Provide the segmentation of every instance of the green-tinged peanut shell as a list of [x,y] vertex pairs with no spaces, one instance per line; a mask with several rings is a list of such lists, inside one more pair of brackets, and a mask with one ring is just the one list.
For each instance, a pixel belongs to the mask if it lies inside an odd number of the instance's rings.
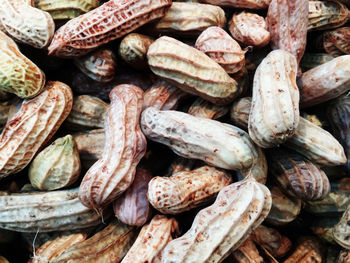
[[333,227],[332,231],[334,239],[339,245],[347,249],[350,249],[350,204],[344,212],[339,222]]
[[173,174],[169,177],[154,177],[149,183],[147,196],[153,207],[164,214],[178,214],[183,212],[200,206],[215,198],[216,194],[223,188],[233,182],[232,181],[231,177],[225,172],[209,166],[205,166],[189,171],[184,171]]
[[226,186],[220,191],[214,204],[200,211],[196,216],[190,229],[182,236],[169,242],[163,251],[162,258],[162,263],[189,262],[195,262],[199,263],[210,262],[222,262],[232,251],[236,249],[247,239],[249,235],[266,217],[271,207],[271,196],[269,190],[263,185],[256,182],[253,178],[250,177],[242,181]]
[[88,54],[82,57],[76,58],[74,61],[75,65],[85,74],[92,79],[99,82],[109,82],[113,80],[115,75],[116,69],[115,55],[111,49],[104,48],[106,49],[101,49]]
[[42,150],[34,159],[29,168],[29,178],[32,185],[36,188],[42,190],[56,190],[73,184],[79,177],[81,166],[78,149],[76,144],[71,134],[54,141],[51,145]]
[[90,168],[102,155],[105,143],[105,133],[104,129],[90,130],[92,131],[81,132],[73,134],[73,137],[77,145],[82,166],[86,169]]
[[319,104],[337,97],[346,92],[350,90],[350,55],[343,55],[321,65],[307,71],[303,73],[300,79],[298,80],[298,84],[300,92],[300,106],[304,108]]
[[132,245],[136,237],[137,233],[136,229],[134,227],[128,226],[116,221],[113,221],[103,229],[88,239],[75,244],[66,249],[61,255],[50,261],[50,263],[87,263],[93,263],[120,262]]
[[325,0],[323,1],[309,1],[308,31],[315,30],[321,30],[340,27],[347,22],[349,14],[348,8],[343,4],[338,1],[334,0],[330,1]]
[[87,95],[79,95],[81,96],[74,97],[72,109],[65,122],[66,127],[71,130],[83,130],[95,128],[104,128],[104,122],[105,116],[110,105],[96,97]]
[[223,9],[217,6],[197,3],[183,2],[174,2],[166,13],[155,26],[154,31],[158,33],[164,33],[177,35],[181,36],[196,37],[203,31],[207,28],[213,26],[224,27],[226,20],[225,14]]
[[71,19],[83,14],[99,6],[101,0],[58,0],[60,1],[54,0],[35,0],[35,7],[50,13],[50,14],[54,20],[62,20]]
[[62,235],[58,236],[56,239],[47,241],[42,245],[41,245],[39,249],[35,251],[35,253],[33,257],[28,263],[37,263],[50,262],[63,253],[70,247],[75,244],[84,241],[87,237],[87,235],[82,233],[76,233],[78,234]]
[[300,63],[300,67],[306,71],[325,63],[330,61],[335,58],[334,57],[326,53],[305,53],[302,58]]
[[329,194],[330,188],[330,183],[324,171],[302,156],[298,154],[280,149],[273,149],[270,154],[269,171],[273,178],[285,193],[292,197],[299,198],[303,200],[320,200],[325,198]]
[[[80,229],[100,224],[102,221],[101,217],[94,211],[84,206],[78,199],[78,188],[74,188],[76,189],[45,192],[17,193],[8,194],[3,192],[0,193],[0,227],[6,229],[21,232],[47,232]],[[105,209],[103,217],[105,220],[110,215],[109,211]]]
[[38,96],[30,100],[23,101],[19,111],[8,121],[0,137],[0,178],[2,178],[20,171],[26,167],[40,148],[50,139],[60,126],[69,113],[72,107],[73,96],[70,87],[60,82],[48,82],[44,91]]
[[149,64],[152,71],[158,76],[171,81],[178,87],[189,93],[199,96],[215,104],[222,105],[230,103],[238,94],[237,84],[235,80],[230,77],[221,66],[200,51],[181,42],[173,38],[164,36],[156,40],[150,47],[147,54]]
[[118,53],[127,64],[136,69],[148,69],[147,58],[147,52],[149,47],[154,41],[153,39],[145,35],[140,34],[136,33],[132,33],[124,37],[119,46]]
[[298,244],[299,243],[292,255],[291,255],[282,263],[297,263],[295,262],[302,263],[323,263],[323,257],[324,251],[321,241],[314,237],[303,237],[299,240]]
[[335,213],[344,212],[350,204],[350,178],[344,178],[339,180],[331,182],[331,190],[329,194],[325,199],[318,201],[309,201],[305,202],[305,206],[304,209],[309,212],[317,215],[320,214]]
[[283,225],[287,224],[291,222],[300,214],[301,208],[302,203],[300,199],[296,198],[290,198],[283,193],[277,186],[268,187],[270,188],[272,199],[272,206],[270,212],[267,217],[266,221],[271,224],[276,226]]
[[221,106],[213,104],[201,98],[197,98],[191,105],[189,109],[188,108],[188,113],[194,116],[199,117],[205,118],[212,119],[216,120],[222,117],[227,113],[229,109],[228,106]]
[[12,93],[16,95],[21,98],[31,98],[37,95],[42,92],[45,84],[45,74],[31,61],[22,54],[13,40],[0,30],[0,64],[2,65],[2,69],[0,73],[0,87],[1,91]]
[[311,227],[310,227],[314,234],[318,236],[321,239],[327,242],[332,244],[336,244],[333,237],[332,230],[333,232],[333,227],[339,222],[340,218],[340,216],[329,216],[325,217],[318,217],[314,218]]
[[122,263],[135,263],[160,262],[161,256],[162,251],[166,245],[180,234],[178,223],[174,218],[168,218],[162,215],[156,215],[149,224],[145,225],[141,230],[135,242],[130,249],[122,261]]
[[160,111],[150,106],[142,112],[141,119],[141,126],[142,130],[148,139],[167,145],[177,154],[183,157],[191,159],[198,159],[217,167],[232,170],[245,170],[251,168],[253,162],[257,155],[256,147],[250,139],[247,133],[237,127],[213,120],[196,117],[182,112],[174,111]]

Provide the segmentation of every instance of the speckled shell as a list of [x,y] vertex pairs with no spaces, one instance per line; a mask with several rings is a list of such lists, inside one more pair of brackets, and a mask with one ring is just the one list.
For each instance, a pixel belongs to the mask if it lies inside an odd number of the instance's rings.
[[56,239],[45,242],[40,248],[36,250],[33,257],[28,263],[37,263],[50,262],[63,253],[73,245],[80,242],[84,241],[87,237],[87,235],[82,233],[76,233],[78,234],[74,234],[58,236]]
[[185,113],[174,111],[161,111],[150,106],[142,112],[141,119],[141,126],[142,130],[148,139],[167,145],[177,154],[186,158],[203,160],[209,164],[218,167],[231,170],[242,170],[250,168],[253,163],[253,159],[257,157],[256,148],[246,132],[236,127],[213,120],[203,118],[195,117]]
[[316,263],[323,263],[323,256],[324,250],[322,245],[320,241],[314,237],[303,237],[301,241],[297,247],[296,248],[292,255],[291,255],[282,263],[311,263],[309,262]]
[[66,127],[71,130],[84,130],[94,128],[104,128],[104,120],[109,107],[109,104],[96,97],[87,95],[79,95],[81,96],[74,97],[72,109],[69,115],[65,121]]
[[341,55],[350,54],[350,27],[342,27],[334,30],[323,33],[322,38],[322,42],[321,44],[327,53],[332,55],[332,56],[336,57]]
[[173,218],[168,218],[162,215],[156,215],[149,224],[145,225],[141,230],[135,242],[126,255],[122,261],[122,263],[161,263],[161,253],[165,246],[172,240],[178,236],[180,232],[177,221]]
[[121,197],[114,201],[113,206],[114,212],[116,217],[123,223],[128,225],[137,226],[143,226],[150,218],[152,214],[151,206],[147,198],[148,184],[152,177],[149,171],[141,168],[137,168],[134,180],[132,184]]
[[35,0],[34,2],[36,7],[42,10],[49,12],[54,20],[63,20],[70,19],[74,18],[91,10],[98,7],[100,3],[100,0],[58,0],[60,1],[54,0]]
[[45,74],[30,60],[23,55],[14,41],[4,33],[0,30],[0,64],[2,65],[2,69],[0,73],[0,87],[1,91],[6,92],[13,93],[21,98],[30,98],[35,96],[42,92],[45,84]]
[[343,213],[342,217],[338,223],[334,226],[332,231],[334,239],[339,245],[345,248],[350,249],[350,244],[349,240],[350,232],[350,225],[349,227],[350,221],[350,206],[348,206],[348,207],[344,213]]
[[158,79],[150,88],[145,91],[144,96],[144,102],[143,109],[150,107],[154,107],[160,110],[175,110],[182,99],[187,97],[190,95],[184,92],[180,89],[166,81]]
[[155,26],[155,32],[170,33],[177,35],[184,36],[195,37],[199,35],[202,31],[209,27],[213,26],[224,27],[226,20],[224,10],[217,6],[197,3],[183,2],[174,2],[169,9],[165,15]]
[[225,116],[229,109],[228,106],[221,106],[213,104],[201,98],[197,98],[191,105],[189,109],[188,108],[188,113],[194,116],[204,118],[213,119],[215,120]]
[[136,33],[131,33],[126,36],[121,42],[119,47],[118,52],[124,61],[132,67],[138,69],[148,69],[147,58],[147,52],[149,47],[154,41],[153,39],[145,35],[140,34]]
[[85,14],[70,20],[56,31],[52,41],[48,49],[50,54],[62,57],[75,57],[83,55],[104,44],[121,37],[147,23],[163,16],[168,8],[172,4],[171,0],[111,0],[97,8]]
[[203,52],[215,61],[224,68],[227,73],[235,73],[242,69],[245,64],[245,60],[244,56],[246,51],[243,51],[237,42],[222,28],[213,26],[206,29],[201,34],[197,39],[194,47]]
[[53,36],[55,28],[55,25],[53,20],[49,13],[33,7],[34,1],[30,0],[2,0],[0,7],[0,23],[5,31],[4,32],[8,34],[17,41],[30,45],[36,48],[45,48],[50,42]]
[[297,154],[280,149],[274,149],[270,155],[270,159],[269,172],[279,185],[284,192],[293,197],[299,198],[303,200],[317,200],[324,199],[329,194],[330,188],[330,184],[327,176],[320,168],[298,154]]
[[277,186],[270,186],[269,189],[271,191],[272,201],[272,206],[270,212],[267,217],[266,221],[271,224],[279,226],[280,225],[284,225],[289,223],[293,221],[299,214],[301,210],[301,206],[302,204],[301,199],[295,198],[290,198],[285,195]]
[[81,166],[78,150],[75,141],[71,135],[56,139],[50,146],[49,146],[40,152],[34,159],[29,168],[29,178],[32,185],[34,187],[41,190],[56,190],[73,184],[78,178],[80,174]]
[[[44,192],[19,193],[7,194],[3,192],[0,193],[0,227],[11,230],[21,232],[44,232],[61,231],[85,228],[97,225],[101,223],[101,217],[93,210],[91,210],[82,205],[78,198],[78,188],[58,191]],[[103,218],[107,219],[107,210]]]
[[115,221],[112,221],[109,225],[88,239],[75,244],[71,246],[63,253],[49,263],[66,263],[70,262],[79,263],[84,263],[88,262],[93,263],[120,262],[130,248],[136,238],[137,232],[135,228],[123,224]]
[[114,52],[110,49],[105,48],[93,52],[89,54],[82,57],[76,58],[74,61],[75,65],[84,73],[89,77],[94,80],[100,82],[108,82],[112,81],[115,75],[116,70],[117,66],[116,64]]
[[264,9],[268,7],[270,2],[270,0],[199,0],[201,1],[210,4],[215,5],[228,7],[235,8],[239,8],[258,9]]
[[306,47],[308,19],[309,0],[272,0],[269,6],[266,21],[267,21],[268,29],[271,35],[271,45],[272,49],[281,49],[287,51],[295,56],[298,63],[299,63],[304,53]]
[[111,91],[110,96],[111,103],[105,119],[105,127],[106,137],[104,150],[101,158],[88,170],[83,179],[79,191],[79,198],[84,205],[91,208],[101,208],[109,204],[123,193],[132,184],[136,170],[137,165],[145,153],[147,142],[139,126],[139,119],[143,104],[143,92],[140,88],[133,85],[122,84],[117,86]]
[[220,190],[231,183],[232,181],[231,177],[226,173],[209,166],[205,166],[189,171],[184,171],[173,174],[169,177],[154,177],[149,183],[147,196],[152,206],[164,214],[178,214],[183,212],[200,206],[213,199]]
[[248,126],[248,123],[251,105],[252,98],[250,97],[244,97],[235,101],[232,106],[230,113],[230,118],[234,125],[246,130]]
[[300,91],[300,106],[305,108],[324,102],[337,97],[346,92],[350,90],[350,55],[343,55],[321,65],[307,71],[303,73],[301,78],[298,80],[298,84]]
[[68,115],[72,107],[72,102],[73,98],[71,89],[65,84],[56,81],[47,83],[45,91],[33,99],[23,102],[19,111],[8,121],[0,138],[0,178],[1,178],[20,171],[26,167],[37,152],[54,134]]
[[230,77],[221,66],[200,51],[181,42],[173,38],[164,36],[156,40],[150,47],[147,54],[148,62],[153,73],[167,80],[174,82],[176,86],[191,94],[197,95],[215,104],[223,105],[231,102],[238,94],[237,84],[235,80]]
[[347,22],[349,14],[348,8],[343,4],[335,0],[329,1],[323,0],[325,1],[309,1],[308,31],[315,30],[321,30],[340,27]]
[[168,243],[162,254],[162,263],[189,262],[220,262],[229,255],[231,251],[239,247],[246,239],[249,235],[265,218],[271,207],[271,196],[269,191],[265,186],[258,183],[252,178],[247,179],[230,185],[225,187],[220,191],[214,204],[200,211],[196,216],[190,229],[182,236]]
[[283,143],[294,134],[299,122],[299,91],[296,84],[297,64],[295,57],[288,52],[281,50],[276,50],[269,53],[265,59],[261,63],[256,70],[254,77],[252,104],[250,112],[248,126],[249,134],[253,141],[259,146],[265,148],[270,148],[279,145]]
[[256,14],[243,11],[238,14],[234,14],[229,23],[229,30],[234,39],[245,45],[249,45],[259,47],[265,46],[269,43],[271,38],[270,33],[267,29],[267,25],[264,18]]
[[77,145],[82,166],[86,169],[89,169],[102,155],[105,143],[105,133],[104,129],[99,129],[95,130],[87,131],[73,134],[73,137]]

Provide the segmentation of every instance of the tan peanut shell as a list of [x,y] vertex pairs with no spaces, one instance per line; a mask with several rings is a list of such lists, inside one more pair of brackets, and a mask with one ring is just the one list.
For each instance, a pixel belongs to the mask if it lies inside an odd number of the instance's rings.
[[334,0],[329,1],[325,0],[321,1],[309,1],[308,31],[315,30],[321,30],[335,28],[339,27],[346,23],[349,15],[349,11],[347,7],[343,4],[338,1]]
[[76,58],[74,61],[75,65],[84,73],[89,77],[94,80],[100,82],[108,82],[112,81],[115,75],[116,69],[116,65],[114,52],[110,49],[105,48],[90,53],[82,57]]
[[58,0],[60,1],[54,0],[35,0],[34,2],[36,7],[44,11],[49,12],[54,20],[62,20],[71,19],[90,11],[91,10],[98,7],[100,3],[100,0]]
[[120,44],[118,51],[119,55],[121,56],[124,61],[132,67],[138,69],[148,69],[147,58],[147,52],[149,47],[154,41],[153,39],[145,35],[140,34],[136,33],[132,33],[124,37]]
[[247,262],[252,263],[264,263],[264,260],[260,255],[259,251],[256,246],[252,240],[248,238],[242,245],[232,252],[232,256],[237,263],[243,263]]
[[216,121],[192,116],[188,114],[176,111],[161,111],[150,106],[142,112],[141,119],[141,127],[144,134],[151,140],[167,145],[177,154],[183,157],[191,159],[198,159],[217,167],[232,170],[244,170],[251,167],[254,159],[257,155],[256,148],[246,132],[236,127]]
[[13,93],[21,98],[30,98],[35,96],[42,92],[45,84],[45,74],[30,60],[23,55],[14,41],[4,33],[0,30],[0,64],[3,65],[2,69],[0,73],[0,87],[1,91],[6,92]]
[[270,0],[201,0],[201,1],[209,4],[222,6],[235,8],[239,8],[258,9],[264,9],[268,7],[270,2]]
[[162,263],[173,262],[220,262],[229,255],[231,251],[239,247],[246,239],[249,235],[266,217],[271,207],[271,196],[269,190],[263,185],[258,183],[252,177],[225,187],[220,191],[214,204],[200,211],[196,216],[190,229],[182,236],[168,243],[162,254]]
[[350,55],[343,55],[321,65],[307,71],[303,73],[301,77],[298,81],[298,85],[300,90],[300,107],[307,107],[315,105],[329,100],[337,97],[346,92],[350,90]]
[[249,118],[248,126],[249,134],[254,142],[259,146],[265,148],[269,148],[280,145],[293,135],[298,126],[299,120],[299,91],[296,84],[297,64],[295,57],[288,52],[281,50],[274,50],[263,60],[256,70],[254,77],[252,103]]
[[114,201],[113,206],[114,211],[115,215],[122,223],[133,226],[143,226],[150,218],[152,214],[151,206],[147,198],[148,185],[150,180],[152,179],[150,172],[145,169],[137,168],[134,180],[132,184],[121,197]]
[[347,249],[350,249],[350,244],[349,240],[350,234],[350,225],[349,227],[350,221],[350,207],[349,205],[343,214],[339,222],[334,226],[332,231],[334,239],[339,245]]
[[[93,210],[91,210],[82,205],[78,198],[78,189],[44,192],[18,193],[7,194],[1,191],[0,198],[0,227],[6,229],[21,232],[44,232],[61,231],[85,228],[97,225],[101,223],[101,217]],[[107,210],[103,218],[107,219]]]
[[287,237],[280,234],[276,229],[267,227],[262,225],[260,225],[253,231],[250,237],[253,241],[266,249],[275,257],[279,258],[284,256],[289,252],[292,247],[292,243]]
[[113,221],[103,229],[88,239],[75,244],[71,246],[63,253],[49,263],[97,263],[116,262],[120,262],[132,245],[137,235],[136,229],[116,221]]
[[81,132],[73,134],[73,137],[77,145],[82,166],[86,169],[88,169],[102,156],[103,150],[105,143],[105,133],[104,129],[97,129],[95,130]]
[[143,109],[150,107],[154,107],[160,110],[175,110],[181,100],[189,95],[180,89],[175,86],[164,80],[158,79],[150,88],[145,91],[144,96],[144,102]]
[[72,102],[73,98],[71,89],[63,83],[57,81],[47,83],[45,91],[33,99],[23,102],[20,109],[7,123],[0,137],[0,179],[9,175],[20,171],[26,167],[40,148],[48,141],[57,130],[68,115],[72,107]]
[[294,262],[303,263],[320,263],[324,262],[323,259],[323,248],[321,242],[317,239],[313,237],[303,237],[300,243],[296,248],[292,255],[291,255],[282,263],[296,263]]
[[44,48],[49,45],[54,33],[55,25],[53,20],[49,13],[33,7],[34,1],[30,0],[2,0],[0,7],[0,23],[5,30],[4,32],[8,34],[17,41],[30,45],[36,48]]
[[215,104],[223,105],[231,102],[238,94],[237,84],[235,80],[230,77],[221,66],[200,51],[181,42],[173,38],[164,36],[156,40],[150,47],[147,54],[149,66],[153,72],[160,77],[174,82],[176,86],[191,94],[197,95]]
[[81,183],[79,190],[79,198],[84,205],[91,208],[101,208],[110,203],[119,196],[132,184],[136,170],[137,165],[145,153],[146,149],[146,140],[139,126],[139,119],[143,104],[143,91],[136,86],[124,84],[116,86],[111,92],[110,97],[111,103],[105,119],[105,145],[103,153],[101,157],[86,173]]
[[78,150],[75,142],[71,134],[54,141],[51,145],[42,150],[34,159],[29,168],[29,178],[32,185],[34,187],[41,190],[56,190],[73,184],[78,178],[80,174],[81,166]]
[[263,17],[253,13],[245,12],[247,11],[243,11],[238,14],[234,14],[229,23],[229,30],[233,38],[244,45],[250,46],[263,47],[267,45],[270,41],[271,36],[268,30],[266,22]]
[[9,262],[5,257],[1,256],[0,257],[0,263],[9,263]]
[[203,31],[207,28],[213,26],[224,27],[226,20],[224,10],[217,6],[197,3],[187,2],[174,2],[166,13],[164,17],[161,18],[159,22],[157,22],[154,29],[156,32],[172,34],[183,36],[196,37]]
[[335,57],[336,57],[341,55],[350,54],[350,27],[342,27],[334,30],[323,33],[322,38],[322,45],[326,52],[331,55]]
[[176,156],[174,160],[173,160],[168,168],[167,172],[165,176],[169,177],[170,176],[176,173],[184,171],[190,171],[194,169],[196,164],[197,160],[190,159],[184,158],[180,156]]
[[224,68],[227,73],[235,73],[242,69],[245,64],[245,60],[244,56],[246,51],[243,51],[239,45],[225,30],[221,28],[216,26],[212,26],[203,31],[197,39],[194,47],[206,54]]
[[248,123],[251,105],[252,98],[250,97],[244,97],[235,101],[232,106],[230,113],[230,118],[234,125],[246,130],[248,126]]
[[268,8],[267,21],[268,29],[271,35],[271,45],[272,49],[281,49],[287,51],[295,56],[298,63],[299,63],[304,53],[306,47],[306,43],[308,20],[308,16],[309,0],[272,0]]
[[287,196],[281,191],[279,187],[273,186],[268,188],[271,192],[272,200],[272,206],[270,212],[267,217],[267,222],[273,225],[284,225],[289,223],[293,221],[299,214],[301,210],[301,206],[302,204],[301,199],[295,198],[291,198]]
[[66,127],[71,130],[82,130],[94,128],[104,128],[104,120],[109,106],[107,103],[96,97],[87,95],[79,95],[81,96],[74,97],[72,109],[69,115],[65,121]]
[[171,4],[171,0],[134,0],[130,1],[124,0],[111,0],[97,8],[85,14],[70,20],[64,25],[57,30],[48,49],[50,54],[62,57],[75,57],[83,55],[100,46],[125,35],[130,32],[147,23],[163,16],[168,8]]
[[256,146],[257,153],[257,157],[253,160],[253,164],[251,168],[247,170],[243,171],[241,171],[242,176],[245,177],[250,175],[248,174],[252,174],[252,175],[256,181],[262,184],[265,184],[267,180],[268,172],[268,166],[266,158],[264,153],[262,149],[261,148]]
[[225,116],[229,109],[228,106],[221,106],[213,104],[201,98],[197,98],[191,105],[189,109],[188,108],[188,113],[194,116],[204,118],[213,119],[215,120]]
[[303,200],[317,200],[324,199],[329,194],[330,188],[330,184],[328,178],[323,170],[298,154],[285,151],[281,149],[275,149],[271,152],[270,159],[269,172],[284,192],[290,196],[299,198]]
[[149,224],[145,225],[141,230],[136,240],[122,261],[122,263],[152,263],[161,262],[161,253],[165,246],[172,240],[178,236],[180,232],[177,221],[173,218],[168,218],[162,215],[156,215]]
[[178,214],[188,210],[190,210],[208,202],[213,199],[220,190],[231,183],[233,182],[231,178],[227,173],[208,166],[204,166],[190,171],[184,171],[173,174],[169,177],[154,177],[149,183],[147,195],[149,200],[153,207],[164,214]]
[[60,236],[53,240],[50,240],[41,245],[39,249],[35,251],[33,258],[27,263],[35,263],[52,262],[55,258],[63,253],[71,246],[77,243],[84,241],[87,237],[87,235],[82,233],[78,233],[76,234],[64,235]]

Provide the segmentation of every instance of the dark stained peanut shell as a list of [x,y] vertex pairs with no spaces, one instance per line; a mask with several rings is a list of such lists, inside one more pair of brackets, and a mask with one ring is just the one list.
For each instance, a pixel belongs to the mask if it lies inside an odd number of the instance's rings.
[[334,240],[333,233],[333,229],[336,224],[340,221],[341,215],[337,216],[332,216],[316,217],[313,221],[310,227],[314,234],[318,236],[320,239],[332,244],[336,245],[337,244]]
[[297,263],[295,262],[302,263],[323,263],[323,253],[324,255],[322,243],[317,238],[313,237],[302,237],[298,245],[292,255],[291,255],[282,263]]
[[321,43],[325,51],[329,54],[335,57],[341,55],[350,54],[350,27],[342,27],[334,30],[323,33],[322,38],[322,43]]
[[235,259],[235,262],[239,263],[243,263],[247,262],[252,263],[263,263],[264,259],[260,256],[259,250],[257,248],[255,244],[252,240],[248,238],[242,245],[235,250],[233,251],[231,256]]

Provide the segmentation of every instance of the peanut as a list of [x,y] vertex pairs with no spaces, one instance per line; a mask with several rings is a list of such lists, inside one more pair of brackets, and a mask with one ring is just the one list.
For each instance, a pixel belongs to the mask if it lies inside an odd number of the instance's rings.
[[306,263],[310,262],[317,263],[322,263],[323,261],[323,250],[321,242],[317,239],[313,237],[305,237],[301,239],[300,243],[296,248],[292,255],[291,255],[282,263],[296,263],[294,262],[302,263]]
[[347,54],[350,54],[350,27],[343,27],[334,30],[323,33],[322,38],[323,36],[322,43],[322,44],[326,52],[334,57]]
[[221,106],[213,104],[200,98],[197,98],[191,105],[188,111],[188,113],[194,116],[204,118],[213,119],[215,120],[220,118],[224,116],[228,111],[228,107],[226,106]]
[[258,9],[264,9],[268,7],[270,2],[270,0],[226,0],[222,1],[216,0],[200,0],[206,3],[216,5],[230,7],[235,8],[239,8]]
[[334,239],[339,245],[345,248],[349,249],[350,247],[349,237],[350,235],[350,228],[349,224],[350,220],[350,206],[348,206],[348,207],[343,214],[339,222],[334,226],[332,231]]
[[252,263],[264,263],[264,260],[260,255],[259,251],[256,246],[252,240],[248,238],[242,245],[232,252],[232,256],[235,260],[235,262],[239,263],[243,263],[247,262]]

